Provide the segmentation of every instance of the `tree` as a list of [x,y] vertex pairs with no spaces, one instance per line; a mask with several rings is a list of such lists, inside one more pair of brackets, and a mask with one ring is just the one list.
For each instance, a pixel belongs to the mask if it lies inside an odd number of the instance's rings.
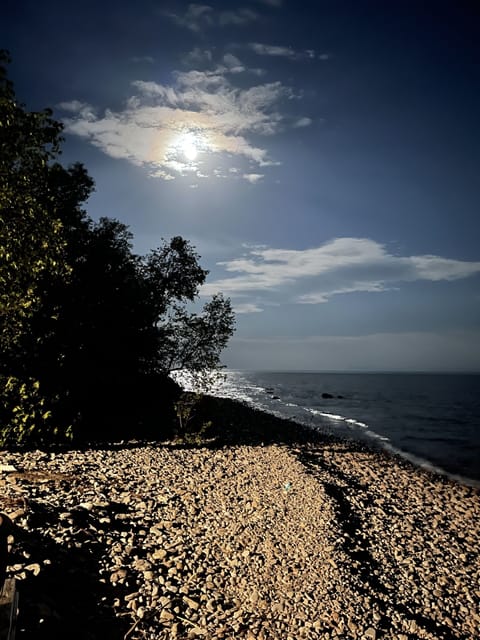
[[169,243],[164,242],[163,246],[147,255],[143,262],[143,273],[153,301],[154,323],[157,329],[158,351],[156,355],[156,369],[164,374],[182,369],[192,372],[216,368],[220,355],[232,333],[234,322],[234,317],[229,300],[218,294],[205,304],[200,315],[187,309],[187,304],[194,301],[198,295],[199,288],[205,281],[208,271],[201,268],[198,261],[199,257],[189,242],[180,237],[173,237]]
[[65,279],[69,274],[63,258],[64,244],[60,220],[54,215],[48,206],[50,198],[46,185],[49,169],[48,164],[59,152],[61,125],[51,118],[51,111],[29,112],[16,102],[12,83],[8,80],[5,66],[9,61],[8,55],[3,49],[0,53],[0,348],[4,355],[18,342],[28,329],[28,321],[40,303],[39,282],[46,277]]
[[28,356],[23,349],[25,338],[30,335],[30,320],[41,305],[41,282],[45,280],[66,280],[70,271],[64,261],[64,243],[60,221],[48,206],[50,198],[46,185],[50,162],[59,152],[61,125],[52,119],[50,110],[39,112],[29,112],[16,101],[12,83],[8,80],[6,68],[10,56],[3,49],[0,53],[0,350],[2,357],[0,368],[0,391],[2,395],[1,414],[4,434],[14,431],[17,439],[25,438],[40,424],[47,425],[50,415],[47,400],[40,389],[39,381],[21,373]]
[[177,236],[143,258],[131,251],[131,235],[126,226],[115,220],[104,218],[90,226],[82,245],[82,254],[71,259],[72,277],[62,296],[64,302],[56,322],[56,330],[51,342],[46,344],[46,359],[53,354],[59,354],[37,375],[54,379],[53,389],[64,385],[64,396],[68,389],[68,406],[79,415],[83,434],[98,428],[118,434],[132,423],[146,425],[153,422],[159,431],[159,413],[173,417],[172,410],[179,393],[168,376],[174,370],[181,368],[191,371],[203,371],[218,367],[221,353],[233,331],[234,318],[229,301],[218,295],[206,303],[200,313],[187,309],[196,299],[207,272],[199,266],[198,256],[189,242]]
[[180,391],[167,375],[178,367],[197,372],[218,367],[220,354],[233,332],[234,318],[230,302],[217,294],[198,312],[191,308],[208,273],[199,265],[199,257],[188,241],[176,236],[146,256],[135,255],[132,250],[132,235],[127,226],[115,219],[103,218],[95,223],[82,207],[95,186],[81,163],[65,168],[55,161],[60,149],[61,125],[52,119],[50,110],[32,114],[16,103],[13,89],[2,66],[0,82],[1,155],[0,210],[0,343],[4,356],[0,366],[0,390],[4,402],[0,414],[4,438],[25,439],[37,433],[50,437],[54,433],[64,433],[73,427],[75,434],[86,439],[95,435],[120,436],[153,422],[158,427],[160,414],[171,414]]

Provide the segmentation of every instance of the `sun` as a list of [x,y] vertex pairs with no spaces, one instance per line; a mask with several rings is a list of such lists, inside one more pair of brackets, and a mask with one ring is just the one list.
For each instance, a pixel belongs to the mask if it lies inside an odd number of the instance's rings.
[[[182,173],[183,172],[193,172],[199,170],[199,165],[203,164],[205,153],[211,150],[211,145],[204,131],[200,128],[191,123],[173,133],[170,143],[167,148],[166,153],[167,160]],[[201,161],[198,156],[202,156]]]
[[198,155],[199,150],[198,147],[199,141],[197,137],[194,133],[190,132],[184,132],[180,137],[177,144],[178,149],[189,162],[195,161]]
[[190,161],[194,161],[197,157],[198,153],[198,151],[195,145],[190,143],[186,143],[183,147],[183,153],[186,159]]

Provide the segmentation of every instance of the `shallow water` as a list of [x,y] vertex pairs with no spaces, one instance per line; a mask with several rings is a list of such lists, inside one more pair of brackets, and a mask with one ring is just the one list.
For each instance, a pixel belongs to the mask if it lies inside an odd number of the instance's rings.
[[[227,371],[225,383],[216,387],[214,394],[246,401],[250,405],[282,417],[294,419],[313,428],[333,433],[340,436],[368,442],[404,456],[416,464],[456,477],[471,484],[480,485],[480,374],[382,374],[267,372],[249,372]],[[323,393],[329,393],[334,398],[322,398]]]

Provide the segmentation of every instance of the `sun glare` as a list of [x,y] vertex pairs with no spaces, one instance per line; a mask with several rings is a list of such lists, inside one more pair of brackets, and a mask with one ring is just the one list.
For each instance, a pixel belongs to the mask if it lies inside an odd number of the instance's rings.
[[175,146],[188,162],[192,162],[196,160],[199,152],[199,138],[195,133],[191,132],[186,132],[181,134],[176,143]]
[[198,151],[196,147],[193,143],[189,142],[185,142],[183,146],[183,153],[186,159],[190,161],[194,161],[198,155]]

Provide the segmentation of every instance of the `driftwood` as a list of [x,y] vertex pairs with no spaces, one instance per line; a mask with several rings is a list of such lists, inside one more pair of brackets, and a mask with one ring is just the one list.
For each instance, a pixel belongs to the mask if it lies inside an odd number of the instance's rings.
[[18,609],[18,594],[14,579],[6,579],[6,569],[8,562],[8,555],[9,551],[8,542],[8,537],[14,532],[14,527],[10,519],[5,514],[0,514],[0,640],[15,640],[15,628]]

